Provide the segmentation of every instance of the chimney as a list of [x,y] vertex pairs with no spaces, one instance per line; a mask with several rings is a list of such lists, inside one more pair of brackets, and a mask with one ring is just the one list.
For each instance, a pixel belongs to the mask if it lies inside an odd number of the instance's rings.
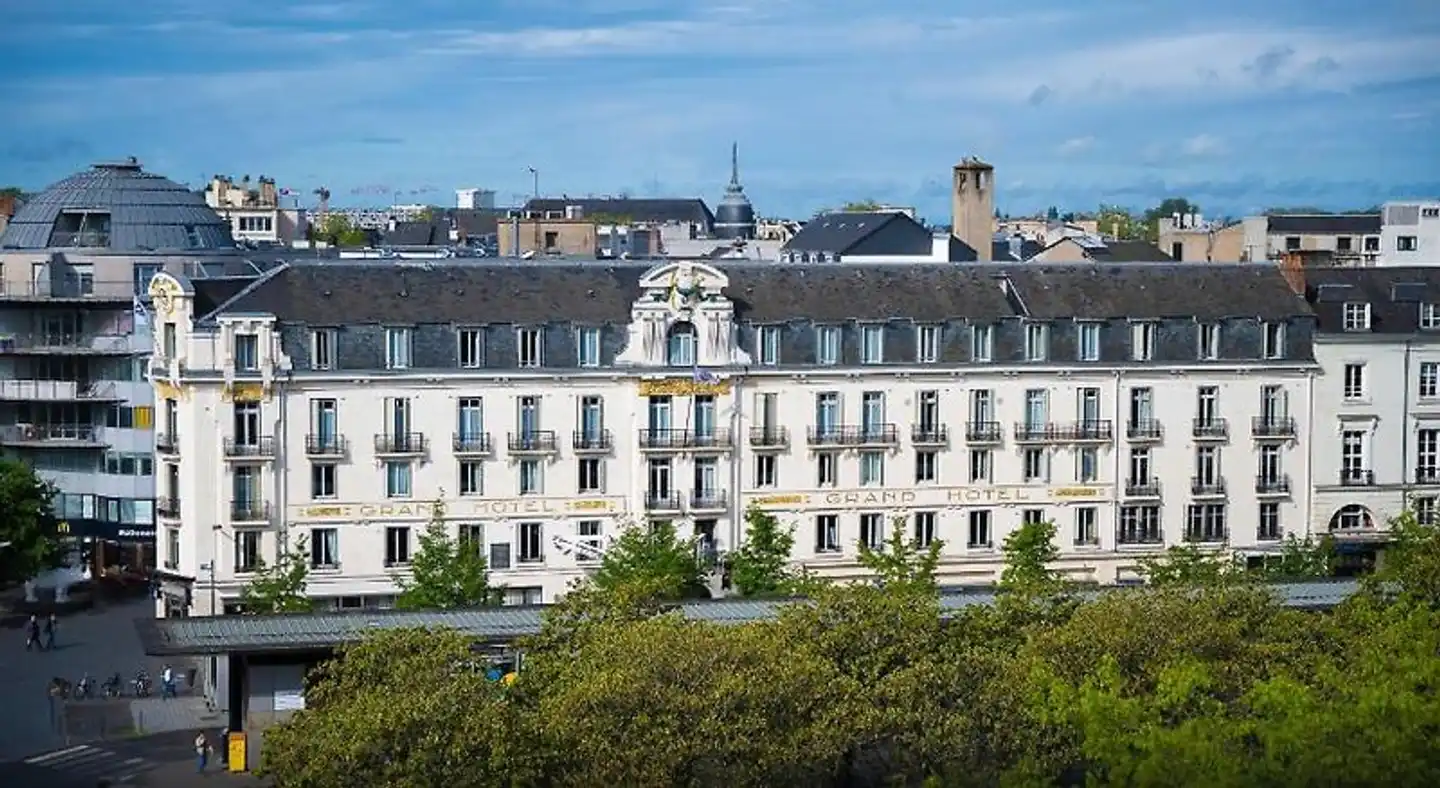
[[1287,253],[1282,256],[1279,269],[1294,293],[1303,297],[1306,291],[1306,285],[1303,260],[1302,254],[1294,253]]
[[974,157],[967,157],[952,168],[952,234],[975,250],[977,262],[993,262],[994,224],[994,167]]

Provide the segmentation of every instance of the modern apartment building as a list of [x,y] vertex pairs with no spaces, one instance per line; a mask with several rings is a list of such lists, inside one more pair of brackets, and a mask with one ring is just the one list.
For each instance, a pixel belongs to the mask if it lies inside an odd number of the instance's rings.
[[455,534],[481,549],[513,602],[551,601],[585,573],[624,522],[671,519],[713,556],[740,544],[747,507],[767,509],[797,529],[793,560],[828,576],[858,576],[857,544],[878,544],[896,527],[922,542],[944,540],[943,584],[984,583],[998,577],[1003,539],[1027,519],[1059,524],[1063,571],[1075,579],[1108,582],[1132,576],[1137,558],[1186,542],[1262,551],[1289,533],[1305,534],[1314,317],[1275,266],[854,264],[508,263],[451,261],[414,264],[291,263],[231,298],[215,294],[216,284],[160,274],[151,285],[159,340],[154,361],[162,559],[195,582],[190,614],[231,610],[252,572],[286,543],[304,537],[313,569],[308,588],[321,607],[388,606],[438,499]]
[[1385,204],[1382,210],[1383,222],[1381,230],[1379,266],[1413,266],[1435,264],[1440,258],[1440,200],[1390,202]]
[[1440,508],[1440,266],[1305,270],[1305,292],[1319,321],[1314,353],[1324,372],[1315,385],[1315,431],[1311,439],[1315,486],[1311,526],[1313,533],[1330,533],[1351,552],[1363,556],[1385,539],[1387,520],[1410,506],[1425,520],[1435,521]]
[[241,265],[226,226],[198,195],[163,177],[146,173],[134,159],[92,167],[57,183],[23,204],[0,238],[0,452],[26,460],[59,488],[55,508],[67,533],[95,544],[113,543],[142,548],[143,556],[113,556],[118,560],[145,562],[153,558],[153,408],[143,363],[150,352],[150,332],[141,300],[151,277],[160,270],[188,271],[194,276],[226,272]]

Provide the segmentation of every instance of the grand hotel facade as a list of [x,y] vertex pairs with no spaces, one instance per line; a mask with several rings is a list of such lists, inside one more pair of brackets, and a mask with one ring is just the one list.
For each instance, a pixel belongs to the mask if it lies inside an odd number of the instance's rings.
[[858,544],[879,544],[897,527],[919,542],[943,541],[942,584],[985,584],[998,578],[1004,537],[1028,519],[1057,524],[1061,570],[1076,580],[1110,583],[1134,578],[1138,559],[1186,542],[1257,553],[1330,526],[1313,508],[1312,442],[1320,368],[1314,357],[1317,313],[1274,265],[1052,265],[663,263],[446,262],[421,265],[296,263],[273,271],[208,314],[195,313],[208,284],[160,273],[151,283],[156,339],[150,373],[156,392],[158,553],[171,574],[193,580],[189,594],[167,593],[162,614],[206,615],[234,604],[257,566],[302,537],[312,562],[309,592],[323,608],[387,606],[438,500],[454,533],[481,548],[512,603],[549,602],[585,573],[623,524],[668,519],[715,557],[741,543],[747,507],[769,510],[795,529],[794,561],[827,576],[859,576]]

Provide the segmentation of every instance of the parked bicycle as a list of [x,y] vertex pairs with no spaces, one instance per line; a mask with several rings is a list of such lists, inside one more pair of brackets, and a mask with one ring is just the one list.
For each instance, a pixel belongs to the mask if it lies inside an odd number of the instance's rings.
[[138,671],[132,682],[134,688],[135,696],[139,698],[149,697],[152,690],[152,681],[147,671],[143,670]]
[[118,698],[122,696],[124,692],[124,682],[120,672],[115,672],[102,684],[101,691],[104,697],[109,698]]
[[95,693],[95,682],[88,672],[73,686],[72,697],[76,700],[83,700],[93,698]]

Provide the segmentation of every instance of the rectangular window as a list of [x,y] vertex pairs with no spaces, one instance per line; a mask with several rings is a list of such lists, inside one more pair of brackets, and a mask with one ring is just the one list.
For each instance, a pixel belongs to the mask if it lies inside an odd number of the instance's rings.
[[841,358],[841,329],[836,326],[819,326],[815,328],[816,350],[816,363],[820,365],[839,365]]
[[588,368],[599,367],[601,362],[601,330],[597,327],[580,327],[577,332],[577,366]]
[[914,514],[913,528],[914,534],[914,545],[920,548],[927,548],[936,540],[937,522],[937,514],[932,511],[919,511]]
[[971,510],[968,514],[968,536],[967,547],[974,549],[990,549],[993,545],[991,527],[991,512],[987,510]]
[[1131,324],[1131,359],[1137,361],[1148,361],[1153,359],[1155,339],[1155,324],[1147,322],[1139,322]]
[[935,363],[939,361],[941,347],[942,327],[934,325],[923,325],[917,326],[916,347],[916,363]]
[[603,476],[603,463],[600,458],[592,457],[586,457],[579,460],[577,468],[577,492],[581,494],[591,494],[600,493],[604,491]]
[[234,572],[239,573],[245,573],[257,571],[260,567],[261,555],[261,543],[262,535],[261,531],[241,530],[235,532],[233,537],[234,547]]
[[1259,506],[1259,512],[1257,528],[1257,536],[1258,540],[1273,541],[1282,539],[1282,528],[1280,520],[1280,506],[1278,502],[1261,502]]
[[755,457],[754,486],[758,488],[773,488],[777,486],[777,463],[775,454],[757,454]]
[[1440,429],[1432,428],[1426,428],[1416,431],[1416,482],[1420,484],[1435,484],[1440,483]]
[[1121,507],[1119,532],[1117,534],[1117,542],[1122,545],[1158,544],[1162,542],[1160,506],[1153,504],[1134,506]]
[[538,459],[522,459],[518,466],[518,493],[523,496],[543,494],[543,462]]
[[461,461],[458,465],[458,484],[459,494],[463,496],[477,496],[483,494],[483,463],[475,461]]
[[385,531],[385,566],[405,566],[410,563],[411,555],[411,528],[403,526],[388,526]]
[[387,328],[385,332],[386,338],[386,369],[399,370],[411,368],[411,333],[409,328]]
[[483,330],[476,328],[464,328],[457,331],[457,359],[459,367],[465,369],[477,369],[483,367],[485,362],[485,347]]
[[1422,330],[1435,330],[1440,329],[1440,305],[1433,303],[1420,304],[1420,310],[1419,325]]
[[1101,326],[1097,323],[1080,323],[1077,327],[1077,361],[1099,361],[1101,355],[1100,342]]
[[1419,398],[1433,398],[1440,397],[1440,363],[1434,362],[1422,362],[1419,366]]
[[603,522],[596,520],[583,520],[576,524],[577,541],[581,548],[577,553],[576,557],[577,561],[588,562],[598,561],[603,551]]
[[1098,513],[1095,507],[1086,506],[1076,508],[1074,518],[1074,542],[1076,546],[1091,545],[1099,544],[1098,531]]
[[822,514],[815,517],[815,553],[841,553],[841,547],[839,535],[838,515],[832,514]]
[[1370,304],[1351,302],[1343,304],[1343,331],[1366,331],[1370,329]]
[[779,365],[781,352],[781,330],[779,326],[768,325],[758,327],[756,331],[756,360],[758,364],[765,366],[774,366]]
[[1075,449],[1076,482],[1085,483],[1095,482],[1098,478],[1099,460],[1098,448],[1091,446],[1083,446]]
[[234,335],[234,361],[236,370],[242,372],[251,372],[258,371],[260,363],[259,354],[259,337],[254,334],[245,333]]
[[168,360],[172,360],[176,359],[177,347],[177,327],[175,323],[171,322],[165,322],[162,328],[162,339],[163,357]]
[[1362,430],[1347,430],[1342,432],[1341,459],[1342,484],[1357,485],[1366,485],[1372,481],[1369,468],[1366,440],[1367,433]]
[[860,516],[860,545],[864,548],[871,550],[879,550],[884,548],[884,515],[877,513],[865,513]]
[[1046,450],[1041,448],[1026,448],[1023,453],[1023,478],[1026,483],[1036,483],[1048,481],[1048,466]]
[[933,483],[937,481],[938,475],[938,453],[934,451],[917,451],[915,457],[915,482],[920,483]]
[[860,485],[865,486],[878,486],[884,484],[884,453],[877,451],[867,451],[860,454]]
[[310,532],[309,544],[310,556],[310,566],[315,569],[333,569],[339,567],[338,528],[313,528]]
[[516,332],[517,342],[517,366],[524,368],[537,368],[544,365],[544,335],[542,329],[533,327],[518,328]]
[[816,454],[817,478],[817,486],[824,488],[829,487],[835,487],[838,483],[838,455],[833,452],[822,452]]
[[971,361],[976,362],[989,362],[993,360],[993,327],[988,325],[973,325],[971,329]]
[[883,364],[885,359],[884,352],[885,327],[880,325],[863,325],[861,329],[861,364]]
[[992,449],[970,449],[968,459],[968,480],[972,483],[990,482],[992,478]]
[[1343,371],[1343,399],[1350,401],[1357,401],[1366,399],[1368,391],[1367,389],[1366,370],[1365,364],[1359,363],[1345,364]]
[[1191,542],[1214,543],[1225,542],[1228,537],[1226,521],[1226,504],[1193,504],[1187,507],[1187,521],[1186,540]]
[[320,500],[334,499],[338,496],[337,487],[337,469],[334,464],[324,463],[317,463],[311,465],[311,499]]
[[412,467],[409,462],[399,461],[385,462],[386,480],[386,494],[388,498],[409,498],[412,493]]
[[172,569],[178,569],[180,562],[180,529],[172,527],[166,529],[166,549],[165,568]]
[[1037,525],[1046,522],[1045,511],[1041,509],[1030,508],[1022,510],[1022,524],[1027,525]]
[[322,328],[312,330],[310,340],[310,365],[313,370],[329,370],[335,368],[336,333],[334,329]]
[[519,563],[540,563],[544,561],[544,552],[543,523],[537,522],[524,522],[517,525],[518,543],[518,555],[517,559]]
[[1418,250],[1418,236],[1397,236],[1396,243],[1396,250],[1402,252],[1412,252]]
[[1024,361],[1037,362],[1045,361],[1048,356],[1048,326],[1040,323],[1027,323],[1024,329]]
[[1217,324],[1202,324],[1198,326],[1197,355],[1198,360],[1216,360],[1220,356],[1221,326]]
[[1264,324],[1264,337],[1263,358],[1268,359],[1282,359],[1285,355],[1285,324],[1276,322],[1272,322]]

